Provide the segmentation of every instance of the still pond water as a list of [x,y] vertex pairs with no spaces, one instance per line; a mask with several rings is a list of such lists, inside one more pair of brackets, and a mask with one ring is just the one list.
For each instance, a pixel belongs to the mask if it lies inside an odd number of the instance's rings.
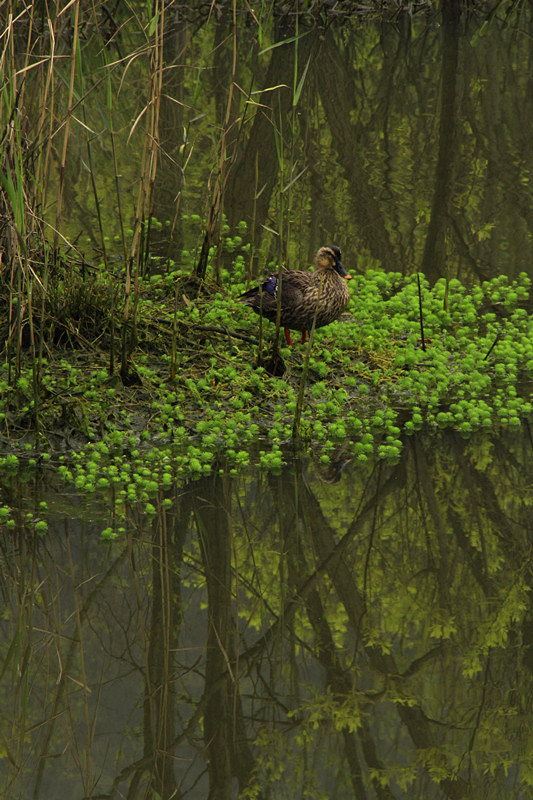
[[[109,498],[90,501],[63,489],[52,470],[25,482],[21,475],[5,483],[4,493],[19,510],[16,533],[2,539],[3,641],[2,696],[3,724],[2,796],[11,798],[106,797],[238,797],[249,797],[528,798],[533,777],[533,609],[531,598],[533,444],[528,435],[487,436],[467,441],[454,434],[409,439],[399,464],[339,462],[325,474],[312,459],[291,459],[277,476],[251,470],[234,478],[220,474],[176,487],[153,498],[155,514],[129,507],[125,534],[108,545],[99,536],[110,521]],[[46,499],[49,533],[38,538],[24,516]]]
[[[85,498],[63,485],[54,469],[0,478],[3,503],[11,507],[16,528],[2,529],[0,557],[2,594],[0,796],[11,799],[104,798],[317,798],[525,800],[533,793],[532,437],[527,424],[519,432],[463,439],[454,433],[408,438],[399,464],[352,462],[339,453],[337,467],[325,473],[311,457],[290,459],[277,476],[250,470],[232,477],[223,474],[176,486],[152,498],[154,514],[128,507],[124,535],[104,544],[99,534],[112,523],[113,497]],[[435,16],[418,23],[344,25],[310,33],[298,43],[262,51],[249,25],[238,41],[237,82],[253,75],[253,89],[269,89],[240,129],[223,204],[230,225],[247,220],[261,264],[282,254],[308,263],[317,247],[329,240],[341,244],[349,269],[423,270],[431,280],[447,274],[469,281],[532,270],[532,17],[517,3],[500,8],[485,27],[474,17],[452,24]],[[170,219],[177,200],[186,213],[173,230],[172,248],[192,253],[202,237],[189,226],[192,212],[201,212],[214,159],[209,148],[226,110],[223,101],[231,70],[231,43],[223,18],[212,41],[206,28],[178,28],[164,56],[182,66],[166,73],[166,93],[181,103],[162,103],[164,168],[157,174],[156,217]],[[83,168],[84,150],[80,143],[79,166],[67,175],[69,226],[96,241],[96,223]],[[113,225],[109,144],[102,140],[100,173],[105,224]],[[124,117],[131,123],[142,77],[131,69],[137,84],[122,92]],[[125,188],[140,155],[120,153]],[[200,114],[195,73],[207,75],[200,94],[210,107]],[[297,105],[288,91],[296,76],[306,75]],[[48,532],[35,536],[35,519],[46,513]],[[206,156],[174,168],[190,150]],[[185,67],[201,56],[207,62],[198,73]],[[161,254],[169,247],[168,229],[158,236]]]

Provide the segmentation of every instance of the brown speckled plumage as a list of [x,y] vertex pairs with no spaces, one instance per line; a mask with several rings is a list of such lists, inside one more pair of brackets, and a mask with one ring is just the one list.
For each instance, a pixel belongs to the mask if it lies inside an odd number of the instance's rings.
[[316,313],[316,328],[322,327],[337,319],[348,305],[350,295],[346,279],[350,277],[342,265],[340,249],[335,246],[324,246],[319,249],[315,258],[315,271],[286,271],[272,275],[260,285],[246,292],[238,300],[248,305],[256,312],[272,322],[276,322],[278,292],[281,287],[281,316],[280,323],[286,330],[287,341],[290,343],[289,329],[305,332],[310,330]]

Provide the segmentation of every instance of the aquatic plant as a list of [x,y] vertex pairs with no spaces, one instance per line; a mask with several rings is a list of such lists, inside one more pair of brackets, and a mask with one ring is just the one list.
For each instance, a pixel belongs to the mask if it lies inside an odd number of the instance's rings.
[[[344,319],[315,334],[312,351],[298,346],[284,353],[287,370],[282,379],[255,367],[254,322],[234,304],[233,295],[220,290],[212,297],[199,298],[181,308],[178,338],[181,368],[173,378],[168,372],[169,358],[149,356],[150,351],[164,351],[172,333],[173,298],[157,280],[143,285],[137,310],[144,349],[132,361],[140,382],[129,387],[110,377],[105,368],[88,362],[85,354],[66,353],[56,362],[45,362],[42,382],[48,395],[41,408],[41,431],[53,430],[61,420],[71,427],[77,445],[69,455],[54,453],[42,438],[38,451],[30,441],[11,437],[31,415],[31,366],[22,363],[15,388],[5,378],[7,366],[0,367],[0,421],[12,450],[0,457],[0,467],[16,472],[21,463],[35,466],[46,461],[55,465],[59,478],[88,494],[97,493],[108,497],[113,518],[112,532],[123,526],[128,506],[137,505],[152,514],[157,493],[181,480],[194,480],[221,470],[234,475],[253,462],[274,473],[281,469],[293,444],[295,415],[299,415],[298,447],[312,449],[321,466],[329,465],[340,447],[344,457],[363,463],[374,454],[394,464],[399,459],[407,436],[418,431],[452,428],[465,436],[502,427],[517,428],[532,414],[531,391],[533,376],[533,325],[528,311],[530,280],[525,274],[510,282],[497,278],[467,291],[458,281],[438,282],[432,287],[421,278],[426,351],[420,345],[418,279],[372,271],[356,278],[357,288]],[[33,523],[35,532],[46,532],[44,508]],[[506,313],[498,315],[493,302],[503,296]],[[158,306],[158,326],[150,326],[154,299]],[[12,525],[8,508],[0,512],[0,523]],[[306,358],[309,362],[307,380],[302,380]],[[197,338],[200,325],[203,339],[199,346]],[[109,530],[104,528],[103,539],[110,539]]]

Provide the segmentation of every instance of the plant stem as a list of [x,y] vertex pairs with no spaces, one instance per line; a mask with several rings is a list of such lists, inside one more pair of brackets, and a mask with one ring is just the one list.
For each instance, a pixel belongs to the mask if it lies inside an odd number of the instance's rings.
[[421,334],[422,349],[425,353],[426,350],[424,334],[423,316],[422,299],[421,286],[420,277],[420,273],[417,272],[418,293],[419,303],[419,314]]

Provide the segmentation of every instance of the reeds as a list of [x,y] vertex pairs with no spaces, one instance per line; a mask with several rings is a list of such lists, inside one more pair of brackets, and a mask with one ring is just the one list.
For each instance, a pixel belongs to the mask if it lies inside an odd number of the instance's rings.
[[[129,358],[136,341],[135,328],[140,274],[147,272],[155,185],[159,156],[159,116],[164,68],[165,3],[155,2],[150,19],[141,19],[132,8],[116,23],[111,37],[101,6],[56,1],[46,5],[46,15],[36,3],[23,8],[8,0],[1,33],[0,72],[4,79],[0,89],[0,241],[1,245],[0,300],[5,309],[4,357],[8,367],[10,384],[16,384],[24,357],[33,363],[34,387],[34,412],[37,420],[42,359],[46,348],[53,345],[46,334],[58,329],[57,309],[68,307],[68,299],[58,300],[59,286],[67,293],[81,284],[88,293],[92,279],[103,280],[108,284],[107,302],[101,318],[109,321],[109,374],[115,371],[115,325],[120,322],[121,377],[126,378]],[[94,232],[90,220],[85,218],[93,250],[101,255],[101,264],[87,264],[88,253],[78,250],[79,231],[73,231],[72,176],[80,168],[88,177],[96,223]],[[146,77],[146,96],[128,131],[117,132],[114,99],[126,74]],[[124,171],[124,150],[143,128],[142,154],[136,179],[137,199],[133,222],[128,219],[128,202],[124,202],[121,176]],[[106,191],[107,175],[101,175],[101,152],[110,151],[115,198]],[[131,43],[140,32],[144,41],[125,57],[112,58],[121,45]],[[121,255],[118,263],[116,250],[112,256],[108,242],[117,229]],[[54,309],[50,308],[50,275],[54,276]],[[70,326],[70,335],[76,335],[76,324]],[[122,320],[115,314],[120,305]]]
[[[156,182],[159,178],[162,141],[161,105],[168,92],[167,76],[179,74],[189,93],[191,107],[171,95],[168,100],[182,108],[185,137],[179,157],[169,159],[184,187],[186,170],[194,167],[197,175],[211,173],[210,196],[198,259],[190,266],[200,284],[205,280],[211,250],[221,223],[227,178],[244,118],[238,109],[236,76],[239,44],[238,3],[234,0],[231,11],[231,36],[221,44],[231,48],[225,117],[218,135],[216,164],[208,164],[209,155],[195,148],[194,136],[199,126],[212,134],[212,120],[203,120],[203,82],[191,77],[206,71],[208,65],[197,59],[212,56],[215,21],[204,19],[200,47],[188,37],[186,24],[178,65],[168,56],[174,51],[167,45],[173,4],[157,0],[150,8],[122,3],[111,17],[105,4],[53,1],[44,6],[29,3],[23,10],[12,0],[5,3],[5,24],[0,33],[0,64],[3,81],[0,93],[0,242],[1,246],[0,301],[6,309],[3,339],[10,384],[16,384],[24,358],[35,365],[34,409],[38,409],[42,354],[52,355],[58,329],[65,327],[69,341],[84,347],[79,320],[64,319],[70,291],[91,293],[94,281],[106,286],[107,298],[100,314],[102,328],[94,331],[94,340],[105,336],[108,374],[113,375],[119,362],[122,381],[127,383],[136,372],[131,357],[137,343],[138,301],[142,280],[150,276],[152,260],[152,226],[157,203]],[[179,189],[169,241],[179,248],[184,243],[173,238],[183,196]],[[181,261],[179,251],[166,256]],[[142,90],[132,92],[137,83]]]

